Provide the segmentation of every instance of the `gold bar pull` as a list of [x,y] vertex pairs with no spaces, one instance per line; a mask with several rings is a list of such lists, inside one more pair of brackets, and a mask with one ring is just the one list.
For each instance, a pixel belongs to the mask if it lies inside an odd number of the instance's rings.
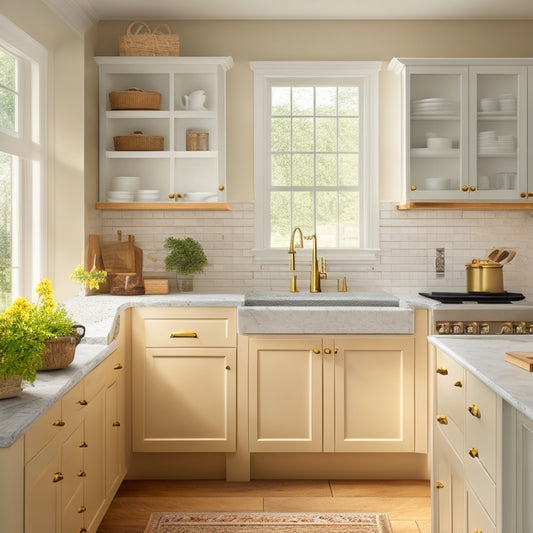
[[437,373],[441,375],[448,375],[448,371],[447,368],[442,366],[443,367],[437,367],[436,372]]
[[468,407],[468,411],[475,417],[479,419],[481,418],[481,413],[479,409],[476,404],[472,404],[472,405]]
[[439,424],[446,425],[448,424],[448,420],[446,415],[440,415],[437,417],[437,421]]
[[171,338],[197,338],[198,336],[196,332],[192,331],[180,331],[176,332],[171,332],[170,337]]

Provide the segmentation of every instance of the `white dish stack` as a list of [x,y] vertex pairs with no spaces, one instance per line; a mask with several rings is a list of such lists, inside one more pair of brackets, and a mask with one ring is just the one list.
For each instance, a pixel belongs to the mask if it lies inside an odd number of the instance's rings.
[[111,178],[111,188],[108,192],[107,200],[110,202],[134,202],[135,194],[140,186],[141,177],[120,176]]
[[136,195],[136,200],[140,202],[155,202],[160,200],[160,190],[150,189],[140,189],[142,190],[137,190]]
[[451,115],[457,113],[457,107],[456,103],[449,99],[443,98],[425,98],[427,99],[413,100],[411,105],[412,107],[412,114],[419,115]]
[[516,137],[509,135],[497,135],[496,131],[484,131],[478,133],[478,154],[483,155],[509,153],[516,153]]

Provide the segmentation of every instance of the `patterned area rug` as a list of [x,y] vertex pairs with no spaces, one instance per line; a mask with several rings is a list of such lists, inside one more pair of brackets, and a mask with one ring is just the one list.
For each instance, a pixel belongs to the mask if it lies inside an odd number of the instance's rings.
[[361,513],[274,513],[210,512],[192,513],[160,512],[151,514],[145,533],[287,533],[320,533],[393,533],[387,514]]

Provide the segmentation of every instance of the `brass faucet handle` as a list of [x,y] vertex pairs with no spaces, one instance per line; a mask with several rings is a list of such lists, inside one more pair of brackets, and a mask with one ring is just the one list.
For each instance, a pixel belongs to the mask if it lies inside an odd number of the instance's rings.
[[322,273],[326,273],[327,272],[326,259],[323,255],[320,260],[320,270]]

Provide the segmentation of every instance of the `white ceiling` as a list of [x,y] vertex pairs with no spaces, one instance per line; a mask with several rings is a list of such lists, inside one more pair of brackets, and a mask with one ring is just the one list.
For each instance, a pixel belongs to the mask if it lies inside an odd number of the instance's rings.
[[188,20],[195,19],[258,20],[262,19],[283,20],[303,20],[374,19],[389,20],[430,19],[533,19],[533,0],[42,0],[80,32],[100,20]]

